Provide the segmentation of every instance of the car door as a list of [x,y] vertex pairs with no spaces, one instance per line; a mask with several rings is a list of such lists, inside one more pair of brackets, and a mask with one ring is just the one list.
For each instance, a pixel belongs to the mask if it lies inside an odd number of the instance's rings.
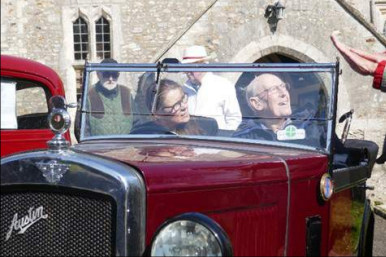
[[[369,202],[366,196],[366,180],[371,177],[371,173],[378,151],[378,146],[374,143],[370,141],[350,139],[345,142],[346,153],[344,153],[347,157],[346,166],[337,167],[333,169],[333,175],[335,186],[334,194],[330,202],[330,221],[329,242],[328,256],[342,256],[357,255],[362,256],[372,250],[372,246],[366,244],[366,235],[373,232],[368,230],[369,220],[371,214]],[[341,160],[342,152],[334,155],[335,159],[339,156]]]
[[19,78],[14,76],[10,77],[2,75],[1,80],[1,157],[12,153],[34,149],[46,148],[46,142],[52,138],[53,134],[49,128],[47,123],[48,105],[48,100],[52,94],[48,86],[41,82],[35,81],[31,79],[27,79]]

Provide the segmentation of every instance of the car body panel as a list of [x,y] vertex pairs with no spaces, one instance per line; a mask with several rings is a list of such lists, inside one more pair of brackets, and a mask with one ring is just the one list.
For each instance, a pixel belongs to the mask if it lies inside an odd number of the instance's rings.
[[[325,157],[310,159],[306,162],[303,160],[297,160],[295,166],[290,160],[288,163],[291,176],[291,195],[289,221],[289,233],[288,254],[289,256],[306,255],[306,222],[309,217],[320,217],[323,225],[322,232],[322,240],[320,244],[321,248],[321,256],[325,256],[326,252],[328,233],[328,221],[330,217],[329,212],[329,202],[325,202],[320,199],[320,191],[319,187],[321,176],[327,172],[327,158]],[[307,163],[307,165],[302,165],[302,163]]]
[[[305,237],[305,225],[307,217],[318,215],[324,220],[328,219],[328,204],[318,204],[318,189],[320,177],[327,171],[327,156],[320,153],[258,145],[246,147],[242,144],[237,145],[233,144],[205,142],[190,144],[181,140],[174,140],[173,144],[160,140],[152,142],[120,142],[112,140],[107,144],[96,140],[77,145],[74,149],[88,152],[129,164],[139,170],[144,178],[147,190],[147,232],[146,243],[150,244],[152,237],[160,225],[167,220],[185,212],[197,212],[206,214],[220,224],[228,235],[232,243],[235,255],[283,255],[288,248],[287,254],[305,254],[305,240],[298,240],[298,236]],[[322,244],[324,254],[328,242],[324,240]],[[305,209],[304,202],[312,202]],[[290,194],[296,196],[289,199],[289,187]],[[248,240],[245,239],[245,234],[249,235]],[[327,236],[327,230],[322,232]]]
[[1,130],[1,155],[2,157],[6,155],[18,152],[23,151],[38,149],[43,149],[47,148],[47,141],[51,140],[54,134],[49,129],[43,130],[38,129],[34,130]]

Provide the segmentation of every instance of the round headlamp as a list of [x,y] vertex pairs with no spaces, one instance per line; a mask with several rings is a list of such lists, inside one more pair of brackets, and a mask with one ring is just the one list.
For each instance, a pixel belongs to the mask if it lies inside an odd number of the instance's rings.
[[69,129],[71,122],[70,116],[66,109],[67,107],[66,100],[61,96],[54,96],[50,98],[49,102],[49,106],[51,111],[48,117],[48,123],[52,131],[57,135],[63,134]]
[[321,196],[324,201],[328,201],[332,196],[334,191],[334,184],[330,175],[326,173],[326,174],[323,175],[320,182],[320,192]]
[[232,256],[232,248],[229,240],[225,233],[219,225],[205,215],[194,213],[190,213],[179,216],[172,220],[162,225],[155,237],[151,246],[151,256]]
[[50,113],[48,116],[48,123],[50,128],[55,135],[52,140],[47,142],[50,151],[64,150],[68,148],[69,142],[64,138],[63,134],[67,132],[70,127],[71,119],[69,114],[66,109],[68,107],[65,100],[62,96],[54,96],[49,99]]

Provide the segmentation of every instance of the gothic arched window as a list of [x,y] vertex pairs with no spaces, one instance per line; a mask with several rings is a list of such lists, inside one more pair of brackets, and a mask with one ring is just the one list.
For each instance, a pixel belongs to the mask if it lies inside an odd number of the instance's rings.
[[103,17],[102,17],[98,20],[97,20],[95,25],[96,27],[96,54],[98,58],[102,59],[111,57],[111,50],[110,29],[110,24],[108,20]]
[[74,48],[74,54],[75,60],[84,60],[87,58],[88,52],[89,39],[88,34],[88,26],[84,19],[80,17],[73,23]]

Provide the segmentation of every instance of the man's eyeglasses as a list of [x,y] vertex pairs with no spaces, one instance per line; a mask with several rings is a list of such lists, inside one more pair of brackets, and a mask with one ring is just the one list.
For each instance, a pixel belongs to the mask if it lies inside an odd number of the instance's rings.
[[177,112],[182,109],[182,104],[186,104],[188,101],[188,96],[185,94],[184,94],[181,100],[175,103],[173,106],[163,107],[162,110],[168,113],[172,113],[173,114]]
[[270,87],[271,88],[267,89],[256,95],[256,97],[261,98],[262,98],[263,94],[271,95],[272,94],[277,94],[279,91],[282,92],[285,90],[288,91],[290,90],[290,84],[286,83],[282,83],[282,84]]
[[108,78],[112,77],[113,79],[117,79],[119,76],[119,72],[102,72],[102,75],[103,77],[108,79]]

